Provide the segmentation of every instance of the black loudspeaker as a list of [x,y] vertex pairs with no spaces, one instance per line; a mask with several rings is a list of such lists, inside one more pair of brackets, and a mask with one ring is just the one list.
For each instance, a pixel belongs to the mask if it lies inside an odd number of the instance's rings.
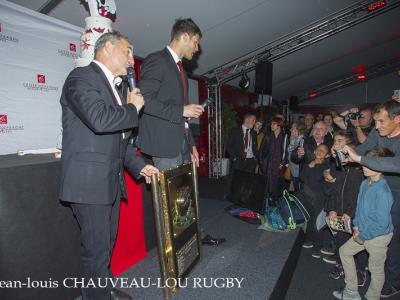
[[239,206],[244,207],[256,212],[263,214],[265,206],[264,201],[266,191],[266,187],[267,177],[265,176],[247,172],[235,169],[233,173],[232,183],[230,193],[228,197],[230,201]]
[[298,108],[298,97],[296,96],[290,96],[289,101],[289,109],[292,110],[297,110]]
[[259,94],[263,94],[272,95],[272,83],[273,69],[273,65],[271,62],[267,61],[262,61],[257,63],[255,71],[255,92]]

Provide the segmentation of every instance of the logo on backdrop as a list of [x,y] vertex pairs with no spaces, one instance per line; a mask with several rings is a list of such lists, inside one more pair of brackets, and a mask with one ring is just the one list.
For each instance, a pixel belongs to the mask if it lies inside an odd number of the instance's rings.
[[24,130],[24,126],[22,125],[9,125],[8,122],[8,116],[5,114],[0,114],[0,134],[8,134],[16,130]]
[[69,43],[69,48],[71,52],[76,52],[76,44],[72,43]]
[[23,82],[23,87],[24,87],[28,90],[33,90],[41,92],[54,92],[58,91],[59,87],[57,86],[46,85],[46,78],[45,74],[37,74],[37,83],[35,82]]
[[62,56],[75,59],[79,58],[79,55],[76,53],[77,49],[76,44],[71,42],[70,41],[68,48],[68,50],[64,49],[58,49],[58,51],[57,51],[60,56]]
[[8,35],[2,34],[2,24],[0,21],[0,42],[9,42],[18,43],[19,41],[19,39],[10,35]]
[[45,84],[45,75],[41,74],[38,74],[37,77],[37,82],[41,84]]
[[0,114],[0,124],[1,124],[3,125],[8,123],[7,116],[7,115]]

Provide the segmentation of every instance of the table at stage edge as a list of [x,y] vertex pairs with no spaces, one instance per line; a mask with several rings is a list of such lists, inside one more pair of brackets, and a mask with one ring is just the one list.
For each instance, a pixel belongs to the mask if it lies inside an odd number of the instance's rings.
[[[0,159],[0,254],[0,280],[20,280],[23,284],[27,279],[48,283],[57,281],[61,287],[41,289],[1,289],[0,294],[0,299],[18,299],[26,296],[42,299],[50,297],[61,299],[72,299],[80,293],[74,289],[62,289],[62,280],[66,277],[80,277],[79,230],[70,208],[63,205],[58,201],[58,185],[60,173],[60,161],[55,159],[52,155],[28,155],[20,157],[16,155],[2,155]],[[144,239],[141,185],[134,182],[129,175],[126,175],[127,182],[128,202],[122,201],[120,212],[119,230],[112,258],[112,269],[114,274],[118,275],[139,261],[146,256],[146,249]]]

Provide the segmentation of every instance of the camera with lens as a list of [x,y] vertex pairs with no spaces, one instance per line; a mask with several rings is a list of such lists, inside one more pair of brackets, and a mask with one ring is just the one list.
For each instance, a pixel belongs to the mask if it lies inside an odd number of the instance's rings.
[[354,112],[356,113],[349,112],[351,113],[348,113],[346,117],[349,119],[353,120],[357,120],[355,119],[360,118],[361,114],[358,112]]

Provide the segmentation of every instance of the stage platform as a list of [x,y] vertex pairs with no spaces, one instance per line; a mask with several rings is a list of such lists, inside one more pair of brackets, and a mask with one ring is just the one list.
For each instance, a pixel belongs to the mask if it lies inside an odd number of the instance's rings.
[[[182,281],[182,286],[188,284],[170,299],[182,300],[197,299],[205,299],[209,300],[216,299],[284,299],[285,295],[295,268],[303,239],[303,234],[301,230],[284,233],[276,233],[257,229],[258,225],[246,223],[227,214],[223,209],[231,203],[212,199],[200,198],[200,211],[202,224],[205,232],[216,237],[224,237],[227,241],[219,246],[203,246],[203,258],[190,275],[187,281]],[[160,276],[158,258],[156,249],[151,249],[147,257],[121,276],[128,279],[128,283],[134,280],[139,283],[139,287],[125,290],[136,299],[163,299],[162,289],[158,283]],[[233,277],[234,287],[221,287],[223,283],[227,283]],[[144,286],[151,285],[150,287],[143,287],[139,282],[144,279]],[[241,282],[240,287],[237,281]]]

